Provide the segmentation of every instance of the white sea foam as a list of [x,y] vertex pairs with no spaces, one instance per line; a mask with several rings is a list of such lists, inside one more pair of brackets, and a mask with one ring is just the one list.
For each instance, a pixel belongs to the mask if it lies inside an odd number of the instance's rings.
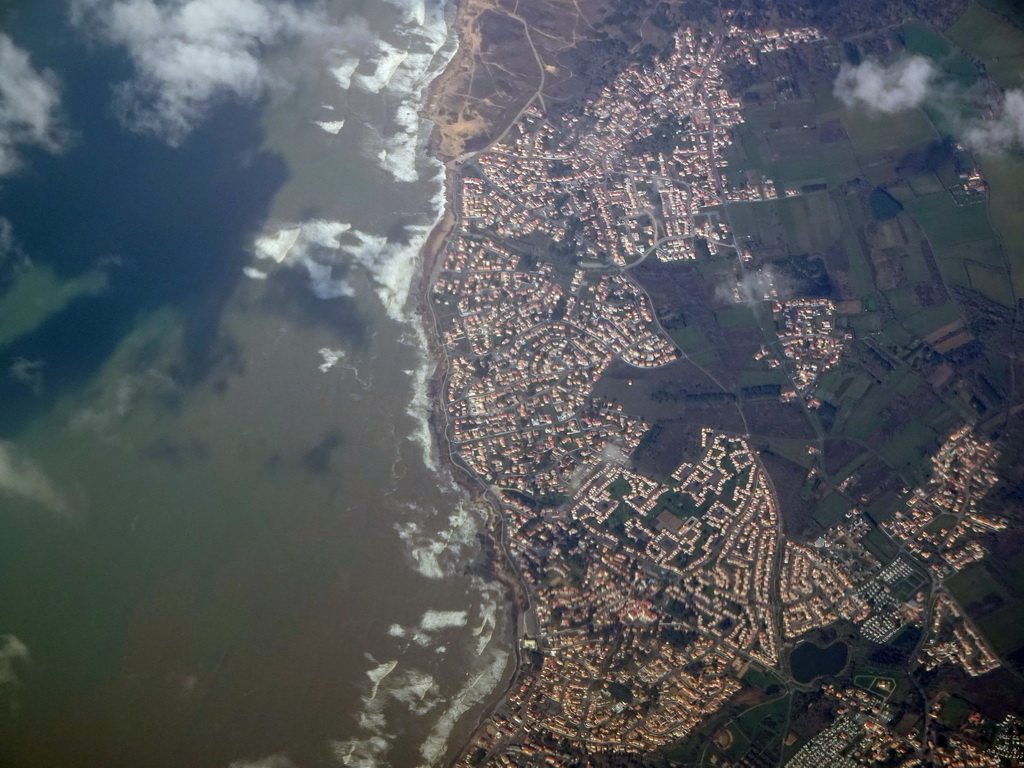
[[325,121],[314,120],[313,123],[318,126],[326,132],[332,135],[336,135],[341,131],[345,124],[345,120]]
[[384,756],[390,747],[390,741],[382,736],[371,736],[360,739],[338,740],[331,743],[331,751],[340,764],[349,768],[382,768]]
[[346,296],[354,296],[354,289],[344,278],[334,278],[333,273],[333,266],[329,264],[323,264],[309,257],[304,257],[301,264],[306,268],[310,279],[310,285],[315,295],[319,298],[325,300]]
[[462,563],[462,555],[466,547],[473,542],[475,534],[479,529],[479,520],[465,503],[459,503],[442,528],[433,532],[428,526],[436,517],[436,511],[426,512],[417,507],[410,507],[414,518],[397,523],[395,527],[417,572],[429,578],[438,579],[444,578],[446,574],[456,571]]
[[324,347],[318,350],[323,362],[317,367],[321,372],[325,373],[335,366],[345,358],[345,351],[343,350]]
[[443,755],[448,745],[451,734],[458,721],[468,710],[482,702],[496,687],[508,662],[508,653],[499,649],[495,649],[490,652],[488,662],[481,671],[472,677],[453,699],[446,710],[442,713],[420,748],[420,753],[424,759],[423,768],[434,766]]
[[352,58],[344,59],[341,63],[333,67],[329,70],[341,89],[347,90],[351,87],[353,74],[360,64],[360,60],[357,56]]
[[369,74],[364,74],[357,71],[351,76],[352,83],[363,90],[373,93],[378,93],[387,86],[408,55],[408,51],[402,50],[383,40],[376,41],[377,50],[371,59],[374,66],[373,72]]
[[481,656],[491,641],[497,626],[497,610],[498,606],[497,595],[497,589],[494,585],[486,583],[478,579],[473,580],[480,592],[481,603],[479,624],[472,629],[472,633],[476,640],[476,655]]
[[440,703],[441,698],[436,681],[430,674],[418,669],[408,669],[403,671],[388,688],[387,693],[392,699],[406,706],[409,712],[420,717],[433,709]]
[[349,223],[312,219],[298,224],[288,224],[280,227],[275,231],[268,231],[256,237],[254,244],[254,253],[258,259],[268,259],[280,264],[294,263],[306,256],[311,246],[318,246],[325,249],[336,251],[340,246],[338,238],[352,228]]
[[442,611],[430,609],[425,612],[420,622],[420,628],[427,631],[436,631],[449,628],[466,626],[468,618],[467,612],[454,610]]
[[419,352],[419,364],[415,369],[405,372],[412,377],[413,383],[412,396],[406,410],[407,414],[414,419],[416,426],[408,438],[419,443],[423,451],[424,462],[429,470],[439,478],[443,477],[437,461],[436,449],[430,424],[431,404],[428,391],[430,376],[433,371],[433,361],[428,352],[426,333],[423,323],[413,321],[414,339],[412,344]]
[[[329,69],[341,89],[348,90],[354,86],[367,93],[387,93],[392,100],[397,97],[389,122],[398,129],[385,134],[371,128],[371,156],[398,181],[414,182],[420,179],[417,166],[423,159],[421,149],[433,126],[420,119],[420,108],[427,85],[444,69],[455,50],[455,41],[450,38],[444,6],[434,4],[429,10],[423,0],[396,0],[388,3],[405,11],[403,19],[388,36],[392,39],[375,38],[367,42],[366,35],[347,41],[344,47],[332,52],[341,61]],[[393,39],[396,34],[401,35],[401,40]]]
[[312,219],[305,222],[301,225],[302,235],[308,243],[314,244],[329,249],[337,249],[339,245],[339,237],[351,229],[351,225],[343,222],[318,219]]
[[380,664],[368,671],[367,675],[373,683],[373,687],[368,701],[372,701],[376,698],[380,684],[386,677],[394,671],[398,663],[397,661],[391,661]]
[[430,228],[424,225],[411,225],[406,227],[408,243],[390,242],[386,236],[353,230],[349,233],[357,242],[343,245],[341,249],[351,255],[357,263],[369,272],[376,286],[378,296],[392,319],[402,323],[408,319],[405,312],[412,284],[417,272],[418,256]]
[[232,761],[227,768],[296,768],[295,763],[284,754],[279,753],[252,760]]

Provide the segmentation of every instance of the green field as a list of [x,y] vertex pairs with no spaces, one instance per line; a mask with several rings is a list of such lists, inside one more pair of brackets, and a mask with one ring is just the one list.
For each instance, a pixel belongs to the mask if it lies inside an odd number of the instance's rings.
[[943,701],[937,715],[939,720],[948,726],[955,728],[960,726],[965,718],[969,715],[973,708],[967,701],[951,695]]
[[874,693],[886,699],[892,694],[896,687],[897,683],[896,679],[890,676],[871,673],[862,673],[854,676],[853,680],[854,684],[872,693]]
[[827,194],[817,193],[779,200],[775,203],[778,216],[785,238],[793,253],[809,253],[823,250],[836,241],[841,235],[841,221],[835,205]]
[[953,595],[963,607],[969,610],[971,606],[989,600],[994,596],[1005,600],[1006,594],[1004,590],[985,566],[981,564],[973,564],[951,577],[947,581],[947,585]]
[[1000,236],[1013,272],[1015,293],[1024,296],[1024,216],[1019,215],[1024,208],[1024,158],[1017,155],[979,155],[980,168],[989,186],[989,205],[993,224]]
[[970,287],[998,303],[1010,308],[1015,306],[1015,297],[1012,283],[1008,278],[1007,272],[1002,266],[994,267],[971,260],[964,261]]
[[780,242],[786,244],[791,254],[803,254],[820,252],[839,240],[843,231],[843,220],[837,207],[827,193],[813,193],[778,200],[731,204],[729,208],[731,221],[737,234],[742,237],[758,238],[763,244],[772,245]]
[[979,74],[974,64],[964,55],[953,47],[948,40],[931,29],[921,24],[910,23],[903,26],[902,35],[905,47],[909,53],[923,55],[933,60],[947,75],[956,80],[961,87],[969,87],[977,81]]
[[949,194],[942,193],[916,199],[908,203],[907,209],[924,231],[936,255],[941,257],[950,246],[992,239],[994,234],[984,205],[979,203],[960,207]]
[[747,737],[750,743],[756,745],[761,751],[770,748],[777,742],[781,740],[788,720],[791,703],[791,696],[787,695],[752,708],[737,717],[735,724]]
[[876,163],[888,157],[897,159],[914,149],[922,148],[939,138],[926,116],[918,109],[892,115],[875,115],[863,110],[850,109],[843,113],[843,122],[850,137],[859,160],[864,164]]
[[960,317],[959,312],[954,304],[949,302],[935,307],[922,308],[911,317],[903,321],[903,325],[912,333],[919,338],[924,338],[937,329],[954,321]]
[[996,14],[1005,17],[1009,22],[1024,30],[1024,7],[1016,0],[978,0],[979,4],[983,7]]
[[726,328],[731,328],[757,325],[757,320],[751,307],[744,305],[740,305],[721,309],[715,312],[716,323],[721,327]]
[[840,521],[849,510],[851,505],[842,495],[837,492],[833,492],[820,502],[813,514],[815,521],[824,528],[828,528]]
[[1009,654],[1024,646],[1024,623],[1019,619],[1024,613],[1024,599],[1016,599],[1011,602],[998,608],[990,614],[978,620],[977,625],[979,629],[990,643],[997,654],[1004,655]]
[[710,364],[718,359],[717,353],[700,328],[693,326],[686,326],[681,328],[671,330],[670,335],[679,348],[692,360],[699,365]]
[[983,63],[989,76],[999,85],[1005,88],[1019,85],[1021,72],[1024,68],[1024,36],[1019,29],[1005,19],[976,4],[972,5],[948,32],[950,39],[966,53],[976,57]]
[[730,735],[729,737],[729,745],[722,751],[728,756],[732,758],[736,758],[740,757],[750,749],[750,740],[742,730],[734,722],[725,728]]

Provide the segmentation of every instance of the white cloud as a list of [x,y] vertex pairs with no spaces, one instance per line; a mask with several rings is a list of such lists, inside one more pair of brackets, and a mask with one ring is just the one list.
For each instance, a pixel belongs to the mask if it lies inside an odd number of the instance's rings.
[[117,87],[115,107],[124,123],[135,131],[153,134],[175,145],[182,142],[215,102],[232,97],[248,101],[261,97],[274,79],[262,58],[267,48],[300,39],[312,40],[331,33],[331,28],[321,10],[301,9],[289,3],[269,0],[171,0],[159,3],[154,0],[74,0],[72,17],[75,23],[98,39],[126,49],[135,67],[135,77]]
[[851,109],[863,107],[875,112],[890,114],[918,107],[929,97],[937,71],[933,63],[924,56],[909,56],[887,67],[872,59],[868,59],[858,66],[843,65],[836,79],[834,89],[836,96]]
[[997,152],[1024,146],[1024,90],[1014,89],[1006,92],[998,117],[971,125],[964,131],[964,142],[973,149],[983,152]]
[[40,467],[19,453],[12,443],[0,441],[0,496],[8,496],[40,505],[53,512],[62,513],[67,512],[68,506],[66,501]]
[[19,147],[34,146],[53,152],[58,150],[62,143],[58,117],[60,99],[56,77],[48,70],[39,71],[32,66],[27,52],[17,46],[7,35],[0,32],[0,175],[9,174],[21,165]]

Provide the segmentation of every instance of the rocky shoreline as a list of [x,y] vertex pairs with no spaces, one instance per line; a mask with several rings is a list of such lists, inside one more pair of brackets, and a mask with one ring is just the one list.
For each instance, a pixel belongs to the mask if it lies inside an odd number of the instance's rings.
[[468,158],[462,151],[467,139],[484,139],[484,133],[473,136],[455,132],[460,127],[440,120],[446,100],[455,96],[449,91],[453,74],[475,55],[474,45],[479,43],[478,36],[468,34],[472,24],[471,0],[453,0],[456,4],[455,26],[458,39],[458,49],[446,68],[429,86],[422,116],[433,123],[433,132],[429,146],[431,154],[441,160],[445,165],[444,211],[423,245],[420,254],[420,273],[415,302],[415,311],[423,324],[428,347],[427,353],[434,362],[434,369],[428,381],[427,396],[431,404],[429,424],[437,456],[472,503],[484,511],[486,517],[478,561],[483,576],[500,584],[505,592],[514,629],[513,651],[515,659],[505,684],[492,691],[491,702],[480,713],[472,729],[457,750],[449,749],[447,765],[453,765],[473,742],[493,711],[504,701],[516,684],[523,663],[518,630],[529,607],[528,593],[508,550],[505,523],[498,500],[492,491],[453,457],[447,435],[443,396],[449,361],[442,345],[430,294],[443,263],[443,256],[458,223],[458,189],[459,167]]

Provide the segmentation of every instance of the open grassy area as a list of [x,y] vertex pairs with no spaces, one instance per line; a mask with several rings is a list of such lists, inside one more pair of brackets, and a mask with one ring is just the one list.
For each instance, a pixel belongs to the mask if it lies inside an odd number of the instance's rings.
[[838,239],[841,233],[841,222],[835,205],[827,194],[818,193],[800,196],[777,201],[777,212],[786,242],[790,244],[791,253],[808,253],[822,250]]
[[970,59],[952,45],[948,40],[931,29],[919,23],[909,23],[902,28],[902,36],[907,52],[926,56],[936,62],[945,74],[955,79],[960,86],[969,87],[977,81],[979,73]]
[[746,735],[750,743],[754,745],[760,750],[771,748],[777,742],[781,740],[788,718],[791,701],[791,696],[787,695],[752,708],[737,717],[735,723]]
[[994,602],[996,598],[1005,599],[1005,592],[988,569],[982,564],[973,564],[948,579],[946,583],[954,597],[970,612],[972,607],[988,602]]
[[855,675],[853,679],[854,684],[872,693],[874,693],[884,698],[888,698],[896,688],[897,680],[891,676],[867,672],[862,674]]
[[965,718],[970,714],[973,708],[969,703],[958,697],[951,695],[943,701],[937,715],[939,720],[948,726],[955,728],[960,726]]
[[864,165],[890,158],[898,159],[913,149],[922,148],[939,138],[924,113],[918,110],[912,110],[892,115],[876,115],[864,110],[847,109],[843,114],[843,121],[858,158]]
[[814,519],[824,528],[828,528],[840,521],[850,508],[850,504],[843,496],[836,492],[834,492],[825,497],[815,510],[813,514]]
[[1024,599],[1017,598],[1001,606],[989,614],[978,620],[978,627],[992,645],[996,653],[1002,655],[1009,655],[1024,646],[1024,624],[1020,620],[1024,606]]
[[1015,306],[1015,297],[1012,283],[1008,280],[1007,271],[1001,266],[996,267],[970,260],[965,260],[964,264],[967,274],[969,286],[973,289],[1002,305],[1011,308]]
[[1020,29],[1006,19],[974,3],[948,32],[950,39],[966,53],[979,59],[985,66],[987,72],[997,84],[1003,87],[1019,85],[1020,72],[1024,69],[1024,37]]
[[954,303],[948,302],[934,307],[922,308],[911,317],[903,321],[904,326],[912,333],[922,339],[939,328],[952,322],[961,317]]
[[981,170],[989,186],[989,208],[993,225],[999,234],[1013,272],[1015,292],[1019,295],[1024,295],[1024,217],[1020,213],[1024,208],[1024,156],[1004,153],[999,155],[982,155],[978,157]]
[[993,231],[988,219],[986,207],[981,203],[963,206],[957,205],[950,195],[942,193],[916,199],[907,203],[907,209],[925,232],[936,255],[941,258],[947,248],[958,244],[969,243],[992,239]]
[[1022,5],[1016,0],[978,0],[979,5],[996,14],[1005,17],[1009,22],[1024,30],[1024,5]]
[[716,323],[723,328],[729,328],[749,326],[757,326],[757,320],[750,306],[744,305],[722,308],[715,312]]

